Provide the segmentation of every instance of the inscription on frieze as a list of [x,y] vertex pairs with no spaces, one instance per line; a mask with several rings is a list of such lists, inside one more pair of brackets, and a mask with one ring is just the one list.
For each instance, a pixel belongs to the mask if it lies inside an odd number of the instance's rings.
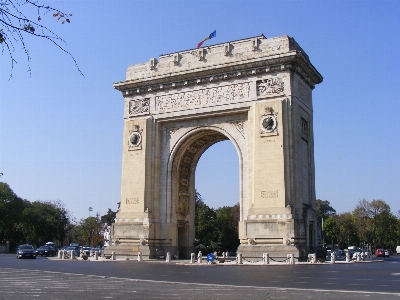
[[278,196],[278,190],[273,190],[275,191],[261,191],[261,197],[264,198],[277,198]]
[[275,78],[270,78],[259,81],[257,81],[257,96],[266,96],[270,95],[279,94],[283,92],[284,88],[284,83],[281,78],[277,77]]
[[220,103],[226,103],[249,97],[249,93],[250,87],[248,82],[226,86],[211,88],[201,90],[179,93],[165,95],[156,97],[156,109],[159,111],[193,108],[209,106]]
[[135,198],[126,198],[126,204],[138,204],[139,202],[139,198],[137,197]]

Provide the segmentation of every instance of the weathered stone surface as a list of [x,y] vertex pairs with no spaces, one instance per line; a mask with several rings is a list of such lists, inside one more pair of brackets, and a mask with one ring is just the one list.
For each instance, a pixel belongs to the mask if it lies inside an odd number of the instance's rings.
[[112,232],[113,245],[106,250],[137,255],[138,250],[153,257],[168,253],[188,258],[193,251],[194,223],[195,168],[200,157],[206,149],[216,142],[229,139],[237,149],[240,168],[240,212],[239,235],[241,245],[238,250],[243,253],[259,253],[275,251],[281,255],[297,249],[297,255],[303,255],[317,244],[316,234],[312,92],[313,87],[322,81],[322,77],[311,64],[308,57],[293,38],[286,36],[271,38],[260,36],[199,49],[163,55],[146,63],[130,66],[125,81],[115,83],[114,87],[121,91],[125,100],[124,121],[121,203]]

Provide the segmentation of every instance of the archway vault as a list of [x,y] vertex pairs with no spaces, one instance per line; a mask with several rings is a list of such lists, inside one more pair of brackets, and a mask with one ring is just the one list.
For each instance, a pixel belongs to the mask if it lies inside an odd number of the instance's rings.
[[123,154],[120,207],[115,222],[112,227],[112,239],[106,252],[116,251],[120,255],[136,255],[139,251],[152,258],[169,253],[186,258],[193,251],[194,223],[195,169],[201,155],[212,145],[220,141],[230,139],[237,150],[239,161],[240,194],[239,253],[255,257],[267,252],[278,257],[291,253],[298,257],[304,257],[317,246],[318,240],[316,226],[312,91],[322,78],[310,61],[308,56],[292,37],[285,36],[268,39],[262,36],[211,46],[207,48],[180,52],[153,58],[147,63],[128,67],[126,80],[115,84],[115,88],[121,91],[125,100],[124,113]]
[[172,167],[177,169],[171,171],[175,175],[177,187],[176,186],[177,194],[176,213],[183,217],[187,216],[190,212],[189,208],[190,198],[193,198],[194,177],[195,171],[198,161],[203,153],[211,146],[216,143],[228,139],[226,136],[215,130],[202,130],[192,134],[180,147],[181,151],[174,156],[176,161]]

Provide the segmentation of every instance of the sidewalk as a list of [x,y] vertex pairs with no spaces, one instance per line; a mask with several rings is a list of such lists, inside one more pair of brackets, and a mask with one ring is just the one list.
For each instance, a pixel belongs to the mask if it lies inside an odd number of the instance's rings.
[[[253,262],[249,261],[244,258],[242,260],[242,264],[237,264],[237,258],[231,257],[223,258],[223,261],[218,261],[218,259],[222,259],[222,257],[218,257],[212,262],[207,261],[206,257],[203,257],[201,263],[199,263],[197,258],[193,264],[190,260],[175,260],[175,259],[168,262],[164,259],[143,259],[139,262],[148,263],[167,263],[172,264],[195,265],[231,266],[234,265],[240,266],[249,265],[260,265],[258,266],[275,265],[287,266],[292,265],[285,261],[274,261],[273,258],[270,258],[269,264],[265,263],[260,256],[260,260]],[[126,257],[118,257],[114,260],[110,258],[100,257],[100,255],[96,261],[95,256],[91,256],[86,259],[79,257],[73,259],[75,261],[102,262],[114,262],[139,261],[138,256]],[[348,262],[344,261],[335,261],[335,263],[331,263],[331,261],[319,262],[315,263],[307,262],[299,262],[295,260],[294,265],[316,265],[339,264],[366,263],[377,262],[381,262],[385,261],[371,258],[363,261],[352,261]],[[71,258],[61,259],[58,257],[49,257],[49,259],[54,260],[64,260],[66,261],[71,260]]]

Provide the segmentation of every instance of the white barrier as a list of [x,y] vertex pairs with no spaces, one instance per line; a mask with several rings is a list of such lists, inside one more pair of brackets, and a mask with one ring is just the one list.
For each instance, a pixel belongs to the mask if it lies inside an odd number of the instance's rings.
[[266,264],[270,264],[270,262],[269,253],[263,253],[263,263]]

